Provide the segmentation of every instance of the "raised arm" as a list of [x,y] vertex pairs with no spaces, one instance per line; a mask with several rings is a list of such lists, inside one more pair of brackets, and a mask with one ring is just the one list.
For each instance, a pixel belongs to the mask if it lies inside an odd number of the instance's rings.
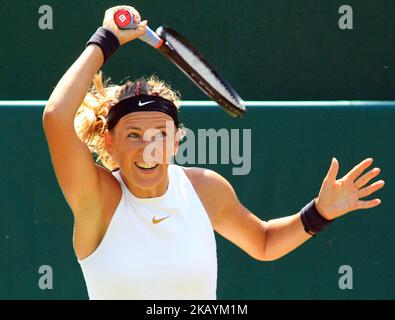
[[[75,215],[86,213],[97,213],[101,211],[103,198],[102,194],[101,180],[105,171],[95,165],[89,150],[85,143],[80,140],[74,128],[74,119],[78,109],[82,103],[93,78],[104,62],[103,50],[95,44],[90,44],[63,76],[52,93],[44,110],[43,119],[43,124],[49,147],[54,169],[60,186],[67,201]],[[121,45],[143,35],[146,27],[146,21],[142,22],[137,30],[120,30],[116,27],[113,17],[115,11],[120,8],[127,8],[140,20],[140,16],[137,11],[131,7],[119,6],[106,11],[103,26],[112,31],[116,35]]]

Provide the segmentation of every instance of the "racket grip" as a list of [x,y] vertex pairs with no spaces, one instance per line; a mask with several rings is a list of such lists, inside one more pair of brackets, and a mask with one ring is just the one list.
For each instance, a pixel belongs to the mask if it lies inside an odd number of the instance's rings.
[[[127,10],[123,9],[121,9],[116,12],[114,16],[114,20],[118,27],[118,28],[123,30],[128,29],[135,29],[139,26],[135,22],[134,16]],[[141,37],[138,38],[151,46],[155,48],[159,48],[163,43],[163,41],[152,29],[147,26],[146,29],[146,34]]]
[[139,38],[140,40],[145,42],[155,48],[159,48],[163,43],[163,41],[152,29],[147,26],[146,29],[146,34]]

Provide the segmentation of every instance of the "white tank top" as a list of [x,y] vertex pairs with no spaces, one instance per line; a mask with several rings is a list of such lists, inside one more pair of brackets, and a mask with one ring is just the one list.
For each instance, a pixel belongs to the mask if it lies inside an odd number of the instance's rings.
[[169,184],[167,192],[162,196],[154,198],[137,198],[128,189],[123,181],[119,171],[112,173],[120,183],[122,190],[122,196],[104,237],[97,249],[88,257],[79,261],[85,280],[90,299],[171,300],[205,300],[216,300],[217,273],[217,256],[214,232],[208,216],[189,179],[182,168],[176,165],[170,165],[168,170]]

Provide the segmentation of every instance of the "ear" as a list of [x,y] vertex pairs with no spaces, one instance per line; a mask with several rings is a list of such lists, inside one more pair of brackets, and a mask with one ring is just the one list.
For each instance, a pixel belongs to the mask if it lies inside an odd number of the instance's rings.
[[107,152],[112,158],[115,161],[117,161],[117,159],[114,144],[114,134],[106,129],[104,132],[104,146]]
[[178,152],[181,139],[186,135],[182,129],[177,129],[176,136],[175,134],[174,147],[174,154],[171,155],[174,156],[178,153]]

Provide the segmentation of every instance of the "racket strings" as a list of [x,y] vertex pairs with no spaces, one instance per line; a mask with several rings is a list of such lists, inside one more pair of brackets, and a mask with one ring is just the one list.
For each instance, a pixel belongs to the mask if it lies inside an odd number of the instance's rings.
[[[240,97],[238,97],[221,78],[214,72],[210,66],[205,63],[202,59],[180,41],[176,38],[171,35],[172,34],[167,34],[166,39],[173,48],[185,61],[192,69],[208,82],[209,85],[231,103],[232,103],[241,108],[243,108],[243,103]],[[202,85],[211,95],[210,88],[201,83],[198,84]]]

